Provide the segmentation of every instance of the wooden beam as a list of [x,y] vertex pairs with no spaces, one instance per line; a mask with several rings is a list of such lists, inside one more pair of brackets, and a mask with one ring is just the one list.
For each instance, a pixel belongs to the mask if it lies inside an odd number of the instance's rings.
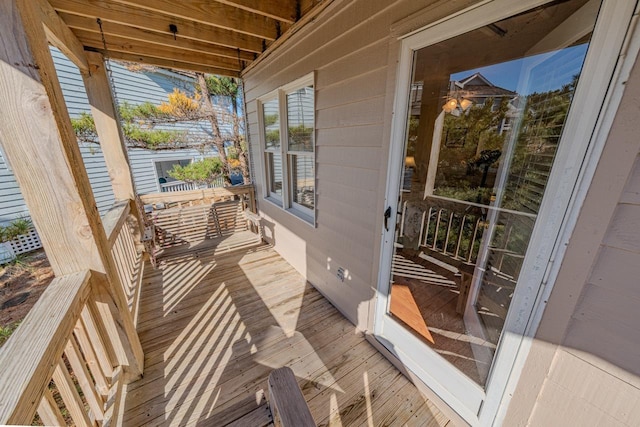
[[89,8],[84,0],[50,0],[51,5],[58,11],[94,19],[100,18],[104,22],[108,21],[142,29],[159,32],[173,36],[169,26],[173,24],[177,27],[177,34],[188,39],[197,40],[237,49],[258,53],[262,52],[262,43],[263,39],[229,31],[186,19],[160,14],[121,4],[111,3],[99,0],[91,3]]
[[124,4],[153,12],[181,18],[264,39],[269,40],[276,40],[281,33],[287,29],[289,25],[260,15],[215,1],[205,0],[183,0],[178,4],[173,0],[110,0],[112,2]]
[[126,200],[135,199],[136,191],[127,153],[125,141],[118,117],[116,108],[102,54],[95,52],[87,52],[86,56],[89,64],[89,73],[82,75],[96,129],[111,182],[115,200]]
[[[239,71],[242,65],[238,59],[233,59],[181,49],[109,35],[105,35],[105,39],[108,52],[120,52],[182,62],[186,63],[190,63],[234,71]],[[104,49],[104,44],[100,34],[82,30],[75,30],[76,34],[85,46],[95,49]]]
[[[84,270],[93,270],[107,274],[111,290],[121,314],[129,345],[136,349],[141,347],[114,264],[100,217],[61,90],[38,9],[31,0],[5,0],[0,3],[0,124],[0,142],[18,183],[55,275],[60,276]],[[143,359],[129,361],[130,372],[141,373]]]
[[242,9],[247,11],[265,16],[275,20],[291,24],[297,21],[296,0],[217,0],[218,2]]
[[[102,30],[105,35],[113,36],[117,36],[128,39],[162,45],[168,47],[181,49],[229,58],[236,60],[240,59],[247,62],[252,62],[255,58],[255,53],[219,45],[206,41],[188,39],[179,34],[175,35],[148,30],[115,23],[107,21],[102,21]],[[60,13],[60,16],[69,27],[69,28],[88,31],[100,34],[101,30],[96,20],[91,18],[65,13]]]
[[[120,52],[107,52],[110,59],[119,60],[156,66],[171,69],[176,69],[188,71],[194,71],[218,75],[234,77],[239,77],[240,73],[238,72],[215,67],[178,61],[159,58],[143,55]],[[106,52],[102,51],[103,55]]]
[[88,72],[88,64],[84,52],[83,46],[78,39],[46,0],[34,0],[41,13],[41,17],[49,42],[60,50],[80,69],[81,73]]
[[304,13],[303,17],[290,27],[286,33],[268,46],[268,47],[259,57],[243,70],[241,74],[243,75],[250,70],[257,66],[257,64],[273,53],[287,40],[311,22],[312,22],[335,1],[333,0],[324,0],[315,6],[305,14]]

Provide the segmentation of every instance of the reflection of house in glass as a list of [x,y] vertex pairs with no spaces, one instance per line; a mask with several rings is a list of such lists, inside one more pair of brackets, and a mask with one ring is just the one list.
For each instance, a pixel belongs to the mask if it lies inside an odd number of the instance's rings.
[[458,81],[452,81],[450,85],[449,96],[461,100],[465,99],[471,101],[473,106],[479,107],[484,105],[487,101],[492,102],[493,107],[491,111],[495,111],[504,99],[507,104],[507,111],[498,128],[498,133],[501,134],[511,128],[511,123],[512,119],[517,112],[518,93],[495,85],[478,72],[470,76]]

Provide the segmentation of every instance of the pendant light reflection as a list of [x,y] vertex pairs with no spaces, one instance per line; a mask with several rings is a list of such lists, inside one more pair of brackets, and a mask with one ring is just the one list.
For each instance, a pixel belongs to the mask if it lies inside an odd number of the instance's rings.
[[465,112],[472,106],[473,102],[470,100],[463,98],[459,100],[455,98],[449,98],[442,108],[445,113],[450,113],[456,116],[460,116],[460,113]]

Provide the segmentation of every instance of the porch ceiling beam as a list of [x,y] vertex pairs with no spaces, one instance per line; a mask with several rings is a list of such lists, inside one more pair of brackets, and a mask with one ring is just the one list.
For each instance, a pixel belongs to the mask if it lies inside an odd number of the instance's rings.
[[51,44],[59,49],[79,68],[82,73],[88,73],[89,67],[82,44],[75,35],[46,0],[35,0],[37,7],[40,11],[42,20],[48,40]]
[[171,17],[179,17],[185,19],[268,40],[275,40],[288,25],[266,17],[214,1],[196,0],[184,0],[178,3],[173,0],[110,0],[110,2],[123,4],[153,12],[167,15]]
[[[113,56],[110,52],[119,52],[176,61],[201,65],[223,69],[238,72],[241,68],[241,63],[237,59],[233,59],[176,48],[170,47],[113,36],[105,36],[107,49],[106,56]],[[82,30],[76,30],[76,33],[85,46],[99,50],[104,49],[103,41],[100,34]]]
[[[102,21],[102,30],[106,36],[117,36],[135,41],[152,43],[173,48],[183,49],[197,52],[229,58],[237,61],[239,58],[245,61],[250,62],[255,59],[255,53],[227,47],[203,41],[187,39],[178,34],[174,37],[173,35],[128,26],[107,21]],[[82,30],[100,34],[100,27],[95,19],[87,17],[69,14],[61,12],[60,16],[69,27],[75,30]]]
[[166,68],[177,69],[187,71],[198,72],[233,77],[240,77],[240,72],[198,64],[188,63],[175,60],[165,59],[143,55],[120,52],[108,52],[109,58],[136,63],[139,63]]
[[169,26],[173,24],[177,27],[177,36],[189,39],[205,42],[256,53],[261,53],[263,49],[263,39],[238,33],[185,19],[177,17],[154,13],[147,10],[102,0],[93,1],[89,8],[84,0],[49,0],[56,11],[95,19],[100,18],[103,22],[107,21],[141,29],[153,31],[173,36]]
[[288,0],[217,0],[218,2],[242,9],[247,11],[265,16],[275,20],[292,24],[297,20],[296,1]]

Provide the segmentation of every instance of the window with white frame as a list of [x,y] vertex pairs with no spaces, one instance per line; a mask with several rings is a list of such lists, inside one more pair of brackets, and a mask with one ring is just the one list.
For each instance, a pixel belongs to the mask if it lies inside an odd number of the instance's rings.
[[288,85],[282,87],[260,99],[260,115],[264,155],[265,177],[264,196],[268,200],[308,222],[314,225],[315,217],[315,111],[313,73]]

